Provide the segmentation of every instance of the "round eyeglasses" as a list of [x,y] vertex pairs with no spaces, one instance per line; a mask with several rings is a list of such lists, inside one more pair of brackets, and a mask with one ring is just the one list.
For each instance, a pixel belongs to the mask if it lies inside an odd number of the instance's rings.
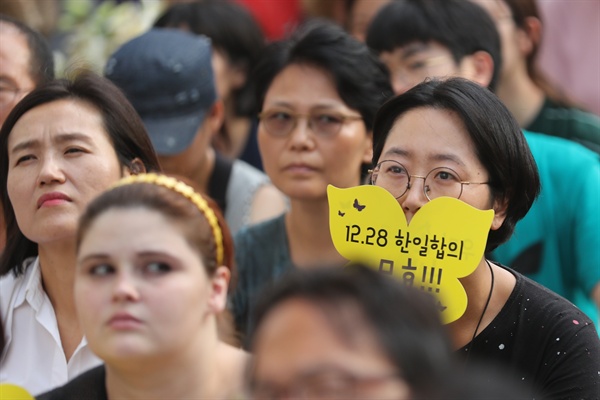
[[424,179],[423,191],[428,200],[444,196],[451,197],[459,199],[462,194],[463,189],[463,185],[486,184],[490,182],[474,182],[462,181],[457,173],[452,169],[445,167],[434,168],[426,176],[410,175],[405,167],[399,162],[392,160],[384,160],[378,164],[371,172],[371,183],[387,190],[397,199],[403,196],[411,187],[411,178]]
[[332,137],[338,134],[342,126],[348,121],[361,120],[362,116],[350,116],[330,111],[323,111],[310,114],[296,114],[288,111],[276,110],[271,110],[259,113],[259,118],[265,129],[269,134],[275,137],[287,137],[296,128],[299,118],[306,118],[308,121],[308,125],[312,131],[316,136],[325,138]]

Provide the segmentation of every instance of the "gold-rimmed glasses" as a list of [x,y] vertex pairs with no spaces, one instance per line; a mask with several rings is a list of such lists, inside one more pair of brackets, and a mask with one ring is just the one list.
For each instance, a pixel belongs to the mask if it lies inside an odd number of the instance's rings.
[[371,170],[371,183],[387,190],[397,199],[403,196],[411,187],[411,178],[420,179],[424,179],[423,191],[428,200],[444,196],[451,197],[459,199],[462,194],[464,185],[472,185],[489,184],[489,182],[478,182],[462,181],[457,172],[447,167],[439,167],[432,169],[426,176],[413,175],[409,174],[408,170],[400,163],[394,160],[385,160],[377,164],[375,168]]

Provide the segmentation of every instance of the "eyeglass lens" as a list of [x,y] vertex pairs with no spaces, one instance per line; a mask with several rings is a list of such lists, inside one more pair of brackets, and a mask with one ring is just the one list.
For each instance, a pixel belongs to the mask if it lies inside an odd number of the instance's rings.
[[[292,132],[301,117],[283,112],[274,112],[266,114],[262,117],[262,121],[267,131],[274,136],[287,136]],[[308,116],[308,124],[315,134],[324,137],[333,136],[337,134],[344,122],[344,117],[334,114],[319,113]]]
[[[372,184],[382,187],[387,190],[396,198],[402,197],[415,182],[416,179],[423,179],[423,177],[411,176],[403,165],[398,162],[390,160],[386,160],[378,164],[372,172],[371,180]],[[461,180],[457,173],[450,168],[440,167],[430,171],[424,179],[424,194],[430,200],[438,197],[445,196],[456,198],[460,197],[462,190],[462,185]]]

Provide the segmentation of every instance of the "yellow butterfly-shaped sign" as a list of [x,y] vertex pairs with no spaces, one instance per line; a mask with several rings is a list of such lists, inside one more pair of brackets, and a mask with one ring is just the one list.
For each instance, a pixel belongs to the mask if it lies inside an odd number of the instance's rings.
[[443,323],[454,322],[464,314],[468,301],[465,291],[458,278],[465,277],[474,271],[484,255],[487,238],[494,215],[494,210],[479,210],[457,199],[446,197],[437,198],[425,204],[414,216],[408,226],[405,215],[396,199],[386,190],[378,186],[366,185],[343,189],[328,185],[328,194],[331,236],[338,252],[348,260],[367,264],[383,273],[392,275],[409,285],[437,295]]
[[30,394],[22,387],[7,383],[2,383],[0,386],[0,399],[5,400],[34,400],[33,396]]

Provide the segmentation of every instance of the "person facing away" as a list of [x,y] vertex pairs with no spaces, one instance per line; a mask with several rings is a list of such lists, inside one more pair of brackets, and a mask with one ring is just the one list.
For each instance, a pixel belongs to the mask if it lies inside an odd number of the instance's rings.
[[[517,225],[513,236],[493,252],[493,258],[526,275],[576,304],[598,325],[600,299],[600,237],[595,219],[589,217],[600,213],[599,160],[596,154],[569,141],[525,131],[525,135],[541,176],[542,188],[541,194],[528,213]],[[500,67],[503,62],[499,36],[490,17],[474,4],[453,1],[442,4],[418,0],[398,2],[386,7],[376,18],[369,32],[367,42],[386,63],[392,72],[396,92],[401,93],[427,77],[460,76],[473,80],[493,90],[500,79]],[[459,21],[472,21],[468,26]]]
[[251,83],[249,76],[258,60],[265,45],[265,38],[258,23],[252,15],[243,5],[227,0],[202,0],[204,1],[174,4],[163,13],[155,22],[154,27],[176,28],[207,36],[211,41],[213,52],[212,57],[217,93],[224,105],[224,121],[218,134],[214,137],[213,144],[217,151],[232,159],[238,158],[262,170],[262,163],[257,143],[257,111]]
[[[472,369],[465,370],[453,357],[450,341],[431,296],[360,264],[353,264],[344,268],[318,268],[310,270],[295,270],[265,290],[255,310],[257,325],[252,341],[253,358],[249,367],[249,393],[255,399],[311,398],[362,399],[482,399],[494,394],[498,398],[523,398],[528,392],[516,382],[498,372],[475,375]],[[479,363],[477,371],[489,366]]]
[[[499,68],[499,79],[495,91],[515,116],[521,127],[527,130],[565,138],[579,143],[600,154],[600,117],[585,110],[573,100],[569,98],[561,88],[544,74],[538,65],[538,55],[543,35],[543,22],[535,0],[470,0],[482,6],[494,20],[500,35],[503,61]],[[579,7],[576,2],[572,7]]]
[[[20,99],[35,87],[54,79],[54,63],[53,56],[48,44],[42,35],[21,22],[0,13],[0,37],[2,37],[2,44],[0,48],[0,129],[8,114]],[[5,247],[5,225],[3,216],[0,212],[0,252]],[[2,203],[0,199],[0,211],[2,208]]]
[[100,362],[89,348],[76,315],[73,288],[76,262],[75,255],[77,221],[87,205],[93,198],[124,176],[146,171],[159,171],[159,164],[141,120],[119,89],[107,80],[91,73],[82,73],[72,79],[52,81],[35,89],[20,101],[10,113],[0,131],[0,193],[6,225],[7,246],[0,256],[0,313],[6,336],[6,346],[0,357],[0,382],[9,382],[23,387],[34,395],[62,384]]
[[329,231],[329,210],[326,191],[329,184],[342,188],[355,186],[361,184],[361,170],[371,157],[371,129],[376,110],[392,93],[385,68],[363,43],[356,41],[339,27],[327,22],[315,21],[302,27],[289,39],[272,44],[257,67],[253,76],[261,109],[258,139],[265,170],[276,187],[290,199],[290,210],[279,217],[240,231],[234,238],[236,245],[236,262],[239,272],[239,283],[232,297],[232,308],[238,329],[246,335],[252,328],[251,312],[257,295],[265,284],[294,268],[311,268],[317,265],[338,264],[343,259],[335,249]]
[[80,321],[91,348],[105,364],[89,371],[63,386],[38,397],[42,400],[183,398],[190,399],[237,399],[242,393],[244,370],[248,356],[243,352],[219,340],[218,320],[225,307],[228,288],[233,272],[233,243],[224,219],[215,203],[180,180],[160,174],[142,174],[126,178],[90,203],[80,221],[77,239],[77,265],[74,294]]
[[212,52],[210,40],[206,37],[175,29],[155,28],[123,44],[108,60],[104,72],[105,76],[121,88],[143,120],[159,158],[163,170],[167,173],[184,176],[199,185],[200,190],[216,200],[223,211],[232,233],[237,232],[240,228],[281,214],[286,208],[286,199],[269,181],[265,174],[241,160],[230,160],[216,152],[210,143],[223,124],[223,102],[217,96],[212,65]]

